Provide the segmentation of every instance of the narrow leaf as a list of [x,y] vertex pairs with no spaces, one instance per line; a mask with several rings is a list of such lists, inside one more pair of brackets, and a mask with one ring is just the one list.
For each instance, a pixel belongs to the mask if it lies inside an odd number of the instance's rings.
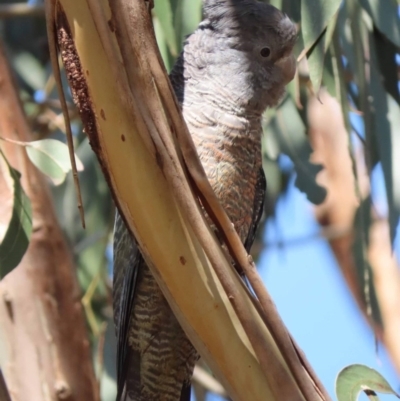
[[297,22],[295,23],[299,23],[301,19],[301,2],[299,1],[285,0],[280,0],[281,4],[281,6],[275,6],[280,9],[289,16],[291,20]]
[[[71,169],[69,153],[67,145],[58,140],[50,139],[43,139],[45,140],[34,141],[25,143],[27,153],[31,161],[41,172],[50,177],[55,185],[61,184],[65,179],[66,175]],[[76,156],[78,171],[83,170],[83,166],[79,159]]]
[[325,29],[315,45],[310,51],[308,55],[308,62],[310,78],[315,92],[316,93],[319,91],[321,84],[324,68],[324,61],[326,52],[329,47],[336,24],[336,16],[330,20],[330,21],[326,29]]
[[370,16],[373,20],[378,29],[390,40],[397,46],[400,47],[400,23],[398,11],[398,5],[395,0],[360,0],[360,3]]
[[167,44],[163,29],[157,16],[153,16],[153,24],[156,38],[159,49],[167,71],[171,71],[171,65],[169,61],[169,53],[168,44]]
[[13,65],[16,70],[21,77],[32,89],[37,90],[41,90],[45,86],[46,80],[46,74],[45,70],[38,60],[30,53],[26,52],[20,52],[13,60]]
[[339,401],[356,401],[360,392],[365,391],[368,396],[374,397],[374,391],[386,394],[393,394],[399,398],[399,396],[392,388],[386,380],[375,370],[363,365],[355,364],[344,368],[344,369],[339,372],[336,382],[336,394]]
[[[295,185],[303,192],[312,203],[317,204],[322,203],[326,195],[326,189],[320,186],[316,181],[316,175],[324,168],[320,165],[311,163],[309,159],[312,152],[312,149],[305,134],[305,126],[291,98],[287,97],[277,110],[269,125],[266,127],[268,141],[268,148],[273,144],[275,148],[273,153],[277,154],[278,150],[290,157],[294,164],[297,175]],[[272,154],[268,151],[273,149],[267,149],[270,156]]]
[[359,288],[362,293],[363,299],[367,313],[379,327],[383,327],[382,317],[380,310],[379,303],[374,285],[372,268],[368,260],[369,234],[372,221],[371,216],[372,201],[370,196],[362,201],[356,212],[354,223],[354,230],[355,236],[352,248],[352,253],[354,258]]
[[385,90],[382,84],[381,75],[378,69],[378,64],[377,55],[374,44],[370,36],[371,56],[371,71],[370,92],[372,95],[372,104],[374,112],[374,122],[375,126],[373,131],[378,147],[379,158],[382,164],[385,181],[389,210],[389,220],[391,240],[394,241],[397,226],[400,214],[400,181],[396,178],[400,173],[400,136],[396,133],[400,124],[400,110],[399,106],[396,102]]
[[178,54],[177,40],[173,23],[173,17],[170,0],[163,0],[161,1],[156,1],[154,5],[154,11],[160,24],[162,30],[164,34],[165,41],[168,45],[171,53],[175,58]]
[[327,49],[331,40],[333,31],[336,24],[336,14],[341,3],[341,0],[303,0],[301,3],[301,16],[302,34],[304,42],[305,50],[308,54],[310,76],[315,92],[319,90],[322,78],[324,57]]
[[197,27],[201,19],[202,15],[202,0],[182,0],[182,31],[181,33],[183,37],[178,39],[184,39],[184,37],[193,32]]
[[379,67],[383,81],[383,84],[386,90],[396,101],[400,106],[400,96],[398,84],[398,66],[396,62],[396,55],[398,51],[395,45],[390,41],[383,35],[374,26],[373,34]]
[[4,155],[0,149],[0,153],[7,164],[10,175],[13,181],[14,190],[13,199],[13,206],[12,215],[4,237],[0,245],[0,278],[2,278],[19,264],[29,245],[32,229],[32,225],[31,206],[30,201],[23,190],[20,181],[21,174],[9,165]]

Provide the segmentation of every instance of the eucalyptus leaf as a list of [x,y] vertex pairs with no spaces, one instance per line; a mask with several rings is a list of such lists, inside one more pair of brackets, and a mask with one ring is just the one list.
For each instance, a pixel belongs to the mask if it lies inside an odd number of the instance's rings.
[[[102,401],[115,401],[115,395],[117,391],[116,384],[116,364],[115,362],[117,357],[116,352],[116,338],[114,328],[114,321],[110,317],[106,321],[107,324],[104,335],[104,349],[99,348],[99,339],[93,350],[94,363],[97,375],[100,379],[100,393]],[[103,365],[99,367],[98,362],[102,361]],[[103,351],[101,355],[99,355],[99,351]]]
[[[57,185],[61,184],[65,179],[68,172],[71,171],[71,167],[68,146],[60,141],[52,139],[46,139],[42,140],[34,141],[24,143],[26,147],[27,153],[31,161],[41,172],[50,177],[54,184]],[[75,156],[78,171],[83,170],[83,165],[77,156]]]
[[[338,28],[336,31],[336,35],[341,39],[337,40],[340,42],[340,49],[342,50],[347,70],[348,70],[354,73],[356,70],[356,65],[355,54],[356,52],[354,40],[352,33],[352,28],[351,24],[352,20],[350,17],[352,10],[350,4],[346,3],[343,7],[340,7],[338,15],[338,22],[337,20]],[[358,83],[358,78],[356,74],[354,77],[355,82]]]
[[10,166],[5,158],[4,154],[0,150],[0,154],[4,159],[8,167],[9,172],[12,179],[14,188],[13,199],[13,208],[11,218],[7,229],[5,235],[0,244],[0,278],[2,278],[16,267],[20,262],[28,248],[32,231],[32,219],[31,204],[29,199],[23,190],[20,180],[21,174]]
[[168,46],[172,55],[175,57],[178,55],[178,50],[177,39],[173,23],[173,15],[170,0],[156,0],[154,4],[154,12],[159,22],[164,35],[164,39]]
[[398,3],[394,0],[360,0],[360,3],[370,16],[373,19],[374,23],[381,32],[398,47],[400,47],[400,21],[398,11]]
[[396,102],[385,90],[382,84],[381,75],[378,69],[378,63],[376,50],[372,39],[370,36],[371,56],[371,70],[370,93],[372,93],[372,104],[374,112],[374,128],[373,132],[378,148],[379,158],[382,164],[386,188],[389,210],[389,222],[391,239],[393,244],[400,215],[400,183],[398,179],[400,172],[400,137],[397,132],[400,122],[400,107]]
[[282,1],[284,0],[270,0],[269,3],[275,7],[279,9],[282,9]]
[[173,21],[175,33],[178,43],[181,47],[184,37],[185,37],[183,26],[183,22],[185,18],[184,11],[184,7],[183,2],[186,0],[170,0],[172,9],[173,11]]
[[156,38],[158,47],[159,49],[167,71],[170,71],[171,69],[169,53],[168,45],[167,45],[163,29],[162,28],[159,20],[157,16],[153,16],[153,24]]
[[[345,79],[346,72],[344,68],[340,52],[340,48],[338,35],[335,33],[332,44],[330,47],[330,53],[332,70],[334,77],[334,81],[336,96],[342,107],[342,113],[346,128],[350,133],[350,129],[349,114],[350,110]],[[352,141],[349,141],[350,146]]]
[[13,61],[13,65],[17,72],[28,85],[34,90],[41,90],[45,86],[46,80],[46,73],[43,67],[38,60],[31,53],[27,52],[22,52],[14,57]]
[[364,391],[377,399],[374,393],[377,392],[387,394],[392,394],[399,398],[399,396],[392,388],[382,375],[375,370],[363,365],[356,364],[346,367],[340,371],[336,380],[336,394],[339,401],[356,401],[360,392]]
[[[285,154],[290,157],[294,164],[297,175],[295,185],[303,192],[312,203],[317,204],[322,203],[326,196],[326,189],[320,186],[316,181],[317,174],[322,170],[323,166],[311,163],[309,159],[312,152],[311,147],[305,133],[305,126],[300,116],[292,99],[288,96],[276,111],[276,113],[268,125],[265,129],[267,136],[266,152],[274,158],[279,152]],[[269,152],[273,144],[274,149],[272,156]]]
[[308,63],[310,77],[314,90],[317,94],[320,88],[324,69],[324,61],[326,52],[329,47],[336,24],[336,19],[335,17],[330,20],[327,27],[323,32],[314,46],[310,51],[308,55]]
[[[76,198],[73,177],[69,174],[63,184],[52,188],[60,223],[73,249],[75,262],[78,267],[78,280],[84,292],[96,276],[106,272],[106,262],[105,251],[112,228],[113,212],[113,206],[109,190],[96,157],[91,148],[88,139],[84,138],[76,149],[76,153],[85,166],[85,170],[80,175],[81,182],[86,183],[82,187],[82,199],[85,212],[86,229],[81,228],[79,212],[76,206]],[[100,281],[95,296],[99,299],[98,304],[99,308],[95,312],[104,307],[102,299],[106,292],[104,282]]]
[[336,24],[336,15],[341,3],[341,0],[303,0],[301,3],[301,18],[302,34],[305,48],[308,54],[310,76],[315,92],[319,90],[322,78],[324,57],[332,37],[333,30]]
[[181,41],[188,35],[194,31],[197,27],[202,17],[202,0],[181,0],[182,4],[182,24]]
[[338,89],[339,89],[336,85],[335,73],[337,73],[337,71],[335,71],[335,67],[334,62],[335,60],[333,56],[332,47],[331,47],[327,57],[325,59],[323,74],[323,82],[330,95],[335,98],[340,99],[340,94]]
[[373,39],[374,39],[377,56],[377,59],[381,73],[381,76],[383,80],[383,84],[386,90],[396,101],[400,106],[400,96],[398,84],[398,66],[396,62],[396,55],[398,51],[397,47],[389,40],[383,35],[375,28],[373,31]]
[[372,222],[371,215],[372,201],[370,196],[362,201],[356,212],[354,223],[354,230],[355,236],[352,248],[352,252],[356,268],[357,280],[365,304],[365,308],[374,321],[378,326],[383,327],[382,318],[378,300],[375,289],[373,278],[373,271],[368,259],[368,250],[370,241],[369,234]]
[[297,22],[295,23],[299,23],[301,19],[301,1],[285,0],[280,0],[281,2],[281,7],[277,7],[279,8],[290,17],[291,20]]

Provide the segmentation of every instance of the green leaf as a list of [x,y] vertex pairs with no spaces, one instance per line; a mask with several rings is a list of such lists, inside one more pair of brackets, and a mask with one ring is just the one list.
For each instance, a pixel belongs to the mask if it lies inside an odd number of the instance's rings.
[[0,153],[7,164],[10,175],[13,181],[14,190],[13,199],[13,206],[12,215],[5,235],[0,245],[0,278],[2,278],[19,264],[28,247],[32,231],[32,221],[30,200],[23,191],[20,181],[21,174],[9,165],[1,149]]
[[303,192],[312,203],[317,204],[322,203],[326,195],[326,189],[317,184],[316,177],[323,167],[319,165],[311,163],[309,160],[312,150],[308,140],[305,134],[305,127],[293,101],[290,97],[287,97],[276,111],[275,115],[265,129],[267,133],[266,152],[272,158],[276,157],[279,152],[283,153],[290,157],[294,164],[297,175],[295,185]]
[[160,22],[157,17],[158,16],[153,16],[153,24],[156,38],[158,47],[159,49],[167,71],[171,71],[170,59],[168,50],[168,46],[166,42],[164,33],[161,26]]
[[177,39],[173,23],[173,15],[170,0],[159,0],[155,1],[154,8],[154,12],[159,22],[164,35],[165,42],[167,43],[171,53],[175,58],[178,54]]
[[[22,143],[26,146],[28,156],[33,164],[43,173],[52,179],[53,183],[57,185],[61,184],[65,179],[67,174],[71,169],[70,159],[69,155],[68,146],[60,141],[52,139],[45,139],[43,140]],[[79,159],[75,155],[78,171],[83,170],[83,166]]]
[[382,317],[380,311],[379,302],[377,297],[373,279],[373,271],[368,259],[369,238],[369,234],[372,221],[371,216],[372,201],[370,196],[362,201],[356,212],[354,223],[354,230],[355,236],[352,248],[352,252],[355,262],[358,286],[363,297],[364,306],[369,316],[373,319],[375,323],[381,327],[383,327]]
[[323,74],[323,83],[326,88],[331,96],[337,98],[338,101],[340,101],[340,93],[339,87],[337,87],[336,74],[339,73],[335,70],[336,66],[334,63],[335,60],[333,50],[333,45],[330,49],[329,56],[325,58],[325,63]]
[[393,394],[399,398],[399,395],[394,391],[386,380],[375,370],[363,365],[355,364],[344,368],[344,369],[339,372],[336,382],[336,394],[339,401],[356,401],[358,396],[361,391],[365,391],[367,395],[376,396],[374,391],[386,394]]
[[336,31],[336,35],[340,37],[340,45],[338,50],[343,51],[343,55],[345,56],[348,63],[347,69],[351,70],[352,72],[356,71],[355,50],[355,46],[354,39],[352,33],[352,25],[351,27],[353,9],[349,3],[347,3],[342,7],[340,7],[338,15],[338,20],[337,22],[338,28]]
[[289,16],[291,20],[297,22],[295,23],[299,23],[301,19],[301,1],[285,0],[281,0],[281,7],[276,7],[280,9]]
[[396,61],[396,55],[398,51],[395,45],[390,41],[383,35],[374,26],[373,34],[379,67],[384,86],[386,90],[396,101],[400,106],[400,97],[398,85],[398,67]]
[[[73,177],[69,175],[63,184],[52,188],[56,208],[60,223],[69,240],[73,247],[75,262],[78,267],[78,279],[82,288],[85,292],[95,276],[106,271],[106,264],[105,251],[112,225],[114,213],[113,206],[109,190],[96,157],[91,148],[86,137],[75,150],[86,169],[80,174],[81,182],[87,183],[82,188],[82,199],[85,212],[86,229],[81,228],[79,212],[76,206],[76,197]],[[100,292],[106,293],[105,286],[100,282],[96,294]]]
[[[371,99],[376,95],[371,92],[370,81],[370,74],[367,73],[366,64],[370,62],[367,57],[368,50],[366,48],[366,44],[373,28],[372,20],[369,17],[363,10],[359,3],[355,2],[347,2],[346,6],[348,13],[347,17],[350,21],[350,25],[352,46],[345,55],[350,54],[352,56],[348,58],[355,85],[349,85],[348,89],[349,93],[357,108],[362,112],[364,125],[365,148],[369,150],[366,153],[366,165],[369,172],[379,162],[378,147],[375,132],[375,119],[374,110],[371,106]],[[376,62],[373,68],[376,68]]]
[[270,0],[270,2],[269,3],[275,7],[281,10],[282,10],[282,1],[284,0]]
[[308,54],[308,59],[310,76],[315,92],[318,92],[321,84],[325,54],[329,46],[336,23],[336,18],[337,12],[342,0],[302,0],[301,5],[301,18],[302,34],[305,48]]
[[18,73],[22,78],[32,89],[37,90],[42,90],[46,83],[46,71],[36,58],[30,53],[26,52],[20,52],[13,60],[13,65]]
[[[93,359],[96,375],[100,380],[100,395],[102,401],[115,401],[115,395],[117,391],[116,384],[116,364],[115,362],[117,357],[116,350],[116,338],[114,328],[114,323],[110,317],[105,321],[106,327],[104,335],[103,333],[104,338],[96,339],[93,349]],[[103,340],[105,345],[102,347],[98,344]],[[99,361],[101,361],[103,365],[99,367]]]
[[398,12],[398,5],[395,0],[360,0],[360,3],[370,16],[373,20],[378,29],[390,40],[397,46],[400,47],[400,22]]
[[315,93],[318,93],[321,85],[324,68],[324,63],[325,55],[329,47],[335,28],[337,19],[335,15],[330,21],[326,29],[325,29],[315,45],[308,54],[308,62],[310,78],[314,89]]
[[[332,72],[334,77],[335,93],[336,97],[340,103],[342,108],[342,112],[346,128],[349,133],[351,131],[350,127],[349,114],[350,110],[349,106],[345,75],[346,73],[343,66],[340,49],[340,42],[338,36],[338,30],[334,33],[332,44],[330,47],[330,51]],[[349,140],[349,144],[351,148],[351,140]],[[352,152],[350,152],[350,156],[352,157]]]
[[182,0],[182,28],[181,35],[183,36],[178,39],[182,41],[186,36],[194,31],[197,27],[202,17],[202,0]]
[[378,69],[377,53],[372,38],[370,37],[371,60],[370,67],[371,71],[370,92],[372,96],[372,105],[374,112],[374,125],[373,134],[378,145],[379,158],[382,164],[385,181],[389,210],[389,220],[391,240],[394,241],[396,230],[400,215],[400,183],[398,179],[400,172],[400,137],[397,131],[400,124],[400,110],[399,106],[396,102],[385,90],[382,84],[381,75]]

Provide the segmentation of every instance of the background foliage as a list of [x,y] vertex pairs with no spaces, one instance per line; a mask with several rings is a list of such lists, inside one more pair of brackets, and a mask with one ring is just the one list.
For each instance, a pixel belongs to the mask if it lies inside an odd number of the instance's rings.
[[[277,200],[285,196],[291,177],[295,176],[298,189],[305,193],[310,203],[321,204],[326,199],[327,190],[316,178],[323,168],[323,162],[314,163],[308,134],[310,129],[308,114],[309,99],[318,93],[321,85],[340,103],[348,136],[348,150],[352,161],[356,193],[359,205],[353,222],[356,234],[353,249],[357,272],[357,283],[368,315],[378,326],[382,325],[378,300],[376,298],[368,254],[370,226],[377,219],[389,220],[391,243],[395,240],[400,212],[400,136],[400,98],[398,81],[400,37],[399,4],[394,0],[271,0],[272,4],[283,10],[298,24],[300,32],[295,51],[299,61],[299,67],[295,79],[288,87],[287,94],[278,108],[267,112],[265,118],[264,163],[268,184],[268,192],[265,204],[265,219],[273,219]],[[81,227],[72,176],[63,167],[68,159],[67,153],[61,150],[57,160],[42,162],[48,152],[45,143],[39,146],[42,168],[52,179],[52,191],[58,216],[74,257],[93,348],[93,356],[101,384],[103,400],[113,400],[115,388],[115,348],[112,323],[111,297],[112,257],[111,245],[114,209],[108,189],[94,155],[84,134],[68,89],[67,98],[73,119],[73,128],[76,154],[85,168],[80,173],[81,188],[86,221],[86,231]],[[36,139],[50,138],[65,142],[65,129],[48,57],[45,23],[42,3],[30,1],[25,16],[17,16],[12,6],[14,2],[0,0],[0,35],[4,39],[10,60],[15,71],[23,104]],[[194,30],[201,18],[201,0],[156,0],[153,16],[155,30],[161,53],[169,71],[181,49],[185,36]],[[372,196],[363,192],[359,179],[359,164],[366,172],[372,192],[377,181],[371,180],[375,170],[381,169],[387,200],[387,214],[378,212]],[[14,253],[24,254],[28,233],[15,244]],[[19,217],[23,196],[16,192],[14,209]],[[263,249],[263,241],[260,237],[254,248],[256,255]],[[12,236],[15,222],[1,230]],[[0,269],[3,275],[19,261],[17,256],[4,271]],[[5,240],[0,245],[0,260],[4,256]],[[17,183],[16,172],[12,176]],[[25,222],[21,216],[17,221]]]

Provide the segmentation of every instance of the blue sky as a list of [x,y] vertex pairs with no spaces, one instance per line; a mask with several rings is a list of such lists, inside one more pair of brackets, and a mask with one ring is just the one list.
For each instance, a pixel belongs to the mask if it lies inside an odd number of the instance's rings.
[[[316,238],[298,246],[294,245],[281,249],[269,249],[264,252],[259,263],[262,276],[274,299],[281,315],[291,332],[304,351],[329,392],[334,396],[334,383],[337,373],[345,366],[355,363],[365,364],[380,371],[395,389],[399,387],[399,381],[383,349],[377,355],[375,351],[375,342],[371,331],[362,317],[345,284],[329,246],[324,239]],[[266,228],[266,240],[271,241],[279,235],[282,239],[304,237],[318,231],[318,227],[313,217],[311,208],[304,195],[292,186],[287,197],[279,202],[276,222],[268,224]]]
[[[281,247],[273,246],[265,249],[261,256],[258,264],[261,275],[277,306],[278,310],[289,330],[305,353],[316,372],[334,399],[334,384],[338,372],[347,365],[357,363],[364,364],[379,371],[389,382],[396,391],[400,388],[400,382],[383,348],[376,355],[374,339],[371,331],[363,319],[347,289],[328,244],[324,239],[316,237],[298,243],[291,241],[290,245]],[[295,188],[292,180],[287,194],[278,201],[276,219],[268,221],[265,231],[265,243],[275,243],[279,240],[284,244],[288,239],[311,237],[320,230],[313,216],[312,207],[304,195]],[[382,396],[382,400],[396,399],[392,396]],[[219,397],[209,396],[209,401],[217,401]],[[368,399],[363,395],[359,399]]]

